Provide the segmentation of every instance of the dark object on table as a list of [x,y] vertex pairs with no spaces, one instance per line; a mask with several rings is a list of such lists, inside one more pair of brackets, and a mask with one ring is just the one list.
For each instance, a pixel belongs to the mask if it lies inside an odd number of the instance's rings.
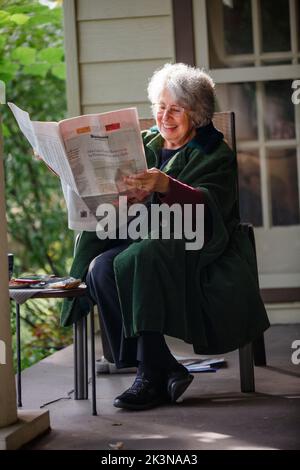
[[10,253],[8,253],[8,267],[9,281],[12,277],[14,265],[14,254]]

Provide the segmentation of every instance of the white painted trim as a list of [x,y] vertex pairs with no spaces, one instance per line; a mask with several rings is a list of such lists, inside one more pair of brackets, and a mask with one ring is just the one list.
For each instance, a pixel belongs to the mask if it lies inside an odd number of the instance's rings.
[[265,81],[290,79],[299,79],[300,75],[300,64],[296,65],[284,65],[249,67],[214,69],[210,70],[210,74],[216,83],[229,83]]
[[[283,51],[281,52],[262,52],[260,55],[261,61],[274,60],[278,59],[276,60],[280,61],[282,60],[291,59],[291,60],[295,57],[294,54],[290,51]],[[255,58],[255,54],[228,54],[227,53],[225,62],[233,63],[238,62],[253,63],[254,65]],[[297,53],[296,56],[297,58]]]
[[[282,149],[295,148],[297,145],[297,140],[295,139],[285,139],[280,140],[266,140],[265,143],[265,147],[269,149]],[[254,139],[251,141],[239,141],[237,146],[239,150],[259,149],[259,141]]]
[[254,49],[255,65],[256,67],[261,65],[261,52],[262,48],[261,41],[261,26],[260,9],[258,5],[258,0],[251,0],[252,22],[253,44]]
[[265,304],[265,308],[266,308],[269,320],[271,325],[280,324],[300,324],[300,302],[293,302],[291,303],[283,303]]
[[63,4],[64,18],[64,27],[66,63],[67,78],[66,82],[67,94],[68,117],[71,117],[81,115],[81,104],[79,75],[78,58],[77,33],[77,24],[76,17],[75,0],[64,0]]
[[202,68],[209,69],[209,55],[208,32],[207,17],[206,0],[193,0],[193,10],[194,32],[195,56],[195,61],[197,66]]
[[[259,285],[261,289],[272,288],[281,288],[300,287],[300,273],[269,273],[265,274],[261,273],[259,275]],[[255,232],[262,229],[256,229],[255,227]]]
[[249,150],[258,150],[260,149],[258,140],[254,140],[252,141],[239,141],[237,144],[237,149],[242,151]]
[[266,153],[265,142],[264,110],[264,85],[261,81],[256,84],[257,115],[258,117],[258,132],[260,152],[260,164],[261,176],[260,180],[261,186],[262,210],[263,216],[263,227],[268,230],[271,226],[271,211],[270,190],[268,182],[268,173]]
[[296,12],[296,5],[295,0],[289,0],[289,4],[290,22],[290,28],[291,46],[292,56],[293,56],[292,60],[293,64],[297,64],[297,52],[298,54],[297,47],[297,26],[296,21],[297,23]]
[[273,148],[275,149],[280,148],[284,148],[284,149],[288,148],[292,148],[296,147],[297,143],[297,140],[295,139],[283,139],[281,140],[266,140],[265,145],[268,148]]

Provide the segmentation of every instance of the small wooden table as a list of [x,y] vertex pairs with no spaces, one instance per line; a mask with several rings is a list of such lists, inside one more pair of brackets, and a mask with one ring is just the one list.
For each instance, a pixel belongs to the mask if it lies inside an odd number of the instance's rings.
[[[88,359],[87,324],[87,317],[83,317],[73,325],[74,351],[74,400],[88,399]],[[96,382],[95,359],[94,313],[93,310],[93,304],[88,295],[88,290],[85,284],[73,289],[36,289],[33,295],[25,301],[41,298],[71,298],[86,297],[90,306],[90,341],[91,363],[90,361],[92,380],[92,414],[97,416],[96,399]],[[11,299],[16,301],[16,338],[17,360],[17,402],[19,407],[22,407],[21,365],[21,340],[20,317],[20,305],[12,296],[13,289],[9,289]],[[21,295],[23,290],[28,292],[28,289],[17,289]]]

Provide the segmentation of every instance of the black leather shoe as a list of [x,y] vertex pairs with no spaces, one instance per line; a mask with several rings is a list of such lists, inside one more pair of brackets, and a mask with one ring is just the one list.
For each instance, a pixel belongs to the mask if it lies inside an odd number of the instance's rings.
[[168,394],[171,400],[171,402],[175,402],[184,392],[191,383],[194,378],[194,376],[188,372],[188,371],[183,365],[179,365],[178,369],[168,374],[167,389]]
[[137,376],[132,386],[124,392],[119,396],[115,398],[113,405],[118,408],[122,408],[132,410],[143,410],[152,408],[168,401],[170,401],[166,392],[160,385],[156,385],[144,376]]

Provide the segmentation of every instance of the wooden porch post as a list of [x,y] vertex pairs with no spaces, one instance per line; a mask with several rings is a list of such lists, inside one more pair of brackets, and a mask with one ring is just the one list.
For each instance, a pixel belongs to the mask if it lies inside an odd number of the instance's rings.
[[7,252],[6,225],[4,190],[3,165],[3,153],[2,130],[0,127],[0,343],[0,381],[1,385],[0,390],[0,428],[11,424],[17,421],[16,402],[16,396],[14,378],[12,371],[12,351],[9,306],[8,281],[8,267]]
[[[16,400],[15,379],[13,369],[12,346],[12,341],[10,323],[9,295],[8,288],[8,270],[7,247],[7,233],[5,209],[5,201],[3,169],[3,144],[1,122],[1,105],[0,108],[0,385],[0,450],[17,449],[40,434],[46,431],[50,426],[48,410],[44,411],[39,410],[23,411],[17,412]],[[4,91],[4,83],[0,81],[0,104],[5,102]]]

